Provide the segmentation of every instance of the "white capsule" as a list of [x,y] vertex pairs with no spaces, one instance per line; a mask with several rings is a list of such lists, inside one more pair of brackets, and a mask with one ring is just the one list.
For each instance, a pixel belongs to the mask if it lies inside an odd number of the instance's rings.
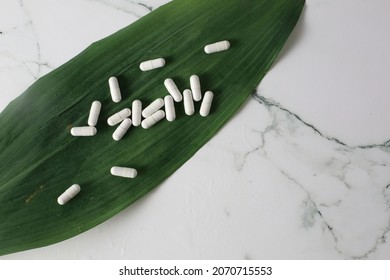
[[165,107],[166,119],[171,122],[172,120],[173,122],[176,118],[176,115],[175,110],[174,103],[173,99],[171,95],[166,95],[164,99]]
[[74,184],[68,188],[64,193],[59,196],[57,200],[58,204],[63,205],[65,204],[79,193],[81,189],[79,185],[78,184]]
[[149,117],[151,115],[157,111],[164,106],[164,100],[161,98],[159,98],[155,100],[145,108],[142,112],[142,116],[145,118]]
[[224,51],[229,49],[230,48],[230,44],[229,41],[223,40],[225,41],[221,41],[206,45],[204,48],[204,50],[207,54],[211,54],[212,53]]
[[151,70],[165,66],[165,62],[164,58],[158,58],[156,59],[150,60],[142,62],[140,65],[140,69],[143,71],[147,71]]
[[141,124],[144,129],[147,129],[152,126],[159,121],[165,117],[165,112],[162,110],[158,110],[158,111],[154,113],[150,116],[143,120]]
[[196,75],[192,75],[190,78],[190,85],[193,97],[193,100],[198,101],[200,101],[202,97],[201,94],[201,89],[199,77]]
[[187,89],[183,91],[184,101],[184,105],[185,113],[188,115],[193,115],[195,111],[194,106],[194,104],[191,90]]
[[89,126],[83,126],[81,127],[73,127],[70,132],[74,136],[93,136],[97,133],[97,129],[95,127]]
[[121,96],[121,92],[119,86],[118,81],[116,77],[110,77],[109,80],[109,85],[111,97],[113,101],[113,102],[117,103],[121,101],[122,97]]
[[111,126],[113,126],[121,122],[122,121],[126,118],[127,118],[131,115],[131,111],[129,108],[125,108],[111,116],[107,119],[107,123]]
[[130,178],[135,178],[137,175],[137,170],[133,168],[124,167],[114,166],[110,169],[112,175],[121,177]]
[[142,104],[140,100],[134,100],[132,104],[132,122],[133,126],[139,126],[141,123],[141,118]]
[[101,109],[101,104],[99,101],[96,101],[92,102],[89,115],[88,121],[88,125],[91,126],[96,126],[97,124],[98,119]]
[[118,127],[117,127],[112,136],[115,141],[119,141],[124,135],[130,127],[132,123],[130,119],[129,118],[125,118]]
[[169,93],[170,93],[175,101],[175,102],[179,102],[182,101],[182,96],[175,83],[172,79],[169,78],[164,81],[164,84]]
[[208,116],[210,111],[211,106],[213,98],[213,92],[209,91],[207,91],[204,96],[203,100],[201,104],[200,111],[200,115],[204,117]]

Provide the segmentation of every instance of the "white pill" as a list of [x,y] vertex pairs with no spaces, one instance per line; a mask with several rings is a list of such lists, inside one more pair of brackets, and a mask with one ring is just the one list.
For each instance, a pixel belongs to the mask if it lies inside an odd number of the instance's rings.
[[199,77],[196,75],[192,75],[190,78],[190,85],[193,96],[193,100],[198,101],[200,101],[202,97],[201,94],[201,89]]
[[126,118],[127,118],[131,115],[131,111],[129,108],[125,108],[111,116],[107,119],[107,123],[111,126],[113,126],[121,122],[122,121]]
[[132,124],[135,126],[139,126],[141,123],[141,118],[142,104],[140,100],[134,100],[132,104]]
[[165,112],[162,110],[158,110],[157,112],[153,113],[153,114],[142,121],[142,124],[141,124],[144,129],[147,129],[152,126],[165,117]]
[[208,115],[210,111],[211,106],[213,98],[213,92],[209,91],[207,91],[204,96],[203,100],[201,104],[200,111],[200,115],[204,117],[208,116]]
[[182,101],[182,96],[175,83],[172,79],[169,78],[164,81],[164,84],[169,93],[170,93],[175,101],[175,102],[179,102]]
[[176,115],[175,110],[174,103],[173,99],[171,95],[166,95],[164,99],[165,107],[166,119],[171,122],[172,120],[173,122],[176,118]]
[[133,168],[124,167],[114,166],[110,169],[112,175],[121,177],[130,178],[135,178],[137,175],[137,170]]
[[224,51],[229,49],[230,48],[230,44],[229,41],[223,40],[225,41],[221,41],[206,45],[204,48],[204,50],[207,54],[211,54],[212,53]]
[[97,129],[95,127],[89,126],[83,126],[81,127],[73,127],[70,132],[74,136],[93,136],[97,133]]
[[155,59],[142,62],[139,67],[143,71],[147,71],[151,70],[165,66],[165,62],[164,58],[159,58]]
[[89,115],[88,121],[88,125],[91,126],[96,126],[97,124],[98,119],[101,109],[101,104],[99,101],[96,101],[92,102]]
[[113,101],[113,102],[117,103],[121,101],[122,97],[121,96],[121,92],[119,86],[118,81],[116,77],[110,77],[109,80],[109,85],[111,97]]
[[129,118],[125,118],[118,127],[117,127],[112,136],[115,141],[119,141],[124,135],[130,127],[132,123],[130,119]]
[[187,89],[183,91],[184,101],[184,105],[185,113],[188,115],[193,115],[195,111],[194,106],[193,98],[191,90]]
[[79,193],[81,189],[79,185],[78,184],[74,184],[68,188],[64,193],[59,196],[57,200],[58,204],[63,205],[65,204]]
[[150,104],[142,111],[142,115],[144,118],[148,117],[157,111],[164,106],[164,100],[161,98],[159,98],[155,100]]

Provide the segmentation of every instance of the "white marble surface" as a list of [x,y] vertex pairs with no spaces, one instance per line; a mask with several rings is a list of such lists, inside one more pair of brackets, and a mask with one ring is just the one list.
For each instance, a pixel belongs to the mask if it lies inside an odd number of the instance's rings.
[[[390,116],[388,108],[390,103],[390,2],[385,0],[308,0],[301,20],[277,62],[261,83],[257,92],[228,124],[188,162],[153,192],[108,221],[78,236],[51,246],[0,257],[2,259],[353,259],[390,259]],[[167,1],[162,0],[67,0],[1,0],[0,5],[0,111],[37,79],[68,60],[96,40],[104,37],[129,24]]]

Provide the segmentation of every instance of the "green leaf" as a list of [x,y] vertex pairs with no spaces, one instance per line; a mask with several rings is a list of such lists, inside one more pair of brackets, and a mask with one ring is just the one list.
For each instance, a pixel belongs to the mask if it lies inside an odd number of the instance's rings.
[[[106,38],[93,44],[80,54],[62,66],[37,81],[19,97],[10,103],[0,116],[0,255],[47,245],[69,238],[87,230],[110,218],[156,187],[196,153],[235,113],[248,98],[272,64],[298,20],[305,0],[212,0],[208,1],[188,0],[176,0],[158,9],[129,26]],[[215,94],[211,113],[206,119],[197,113],[191,116],[185,116],[182,103],[176,103],[177,118],[173,123],[163,120],[147,130],[133,126],[120,142],[114,142],[111,136],[116,127],[109,127],[106,122],[109,116],[123,108],[130,107],[133,100],[140,99],[144,105],[168,94],[163,84],[166,78],[173,78],[181,91],[189,87],[189,77],[193,74],[199,75],[203,92],[210,89]],[[98,133],[93,137],[72,137],[69,132],[71,127],[86,125],[90,106],[93,100],[101,100],[102,110],[97,127]],[[64,206],[57,205],[57,197],[75,182],[81,185],[81,192],[72,200]],[[138,170],[138,176],[132,180],[110,175],[110,168],[115,165],[133,167]],[[120,103],[113,103],[110,97],[107,80],[111,76],[118,76],[123,98]],[[163,56],[167,62],[166,67],[147,72],[140,72],[139,62]],[[203,52],[204,45],[221,40],[229,40],[232,47],[227,51],[208,55]],[[196,102],[196,112],[200,105]]]

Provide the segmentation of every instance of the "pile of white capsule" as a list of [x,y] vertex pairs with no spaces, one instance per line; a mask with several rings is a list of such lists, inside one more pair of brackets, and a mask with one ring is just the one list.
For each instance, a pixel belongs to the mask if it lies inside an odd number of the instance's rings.
[[[194,101],[198,102],[202,100],[199,113],[203,118],[209,115],[214,95],[212,91],[206,91],[202,99],[202,95],[200,79],[198,75],[192,75],[189,80],[190,84],[190,89],[186,89],[181,93],[176,84],[171,78],[165,79],[164,85],[169,94],[162,98],[158,98],[142,109],[142,103],[139,99],[132,102],[132,108],[125,108],[111,115],[107,120],[108,126],[113,126],[118,125],[111,137],[116,141],[121,140],[131,126],[141,126],[146,130],[165,118],[170,122],[176,119],[175,103],[183,101],[185,114],[189,116],[195,113]],[[70,132],[72,136],[93,136],[97,134],[96,126],[98,121],[102,106],[100,101],[96,100],[92,102],[88,119],[88,126],[73,127]],[[110,77],[108,81],[112,102],[119,103],[122,99],[121,91],[117,77]],[[133,168],[127,167],[113,166],[110,171],[113,176],[117,176],[125,178],[135,178],[137,175],[137,170]],[[79,193],[81,189],[79,184],[74,184],[58,197],[57,202],[61,205],[65,204]],[[150,60],[141,62],[139,66],[141,71],[148,71],[159,68],[164,67],[166,63],[165,58],[157,58]],[[224,51],[230,49],[230,43],[226,40],[206,45],[204,48],[205,53],[209,54]]]

